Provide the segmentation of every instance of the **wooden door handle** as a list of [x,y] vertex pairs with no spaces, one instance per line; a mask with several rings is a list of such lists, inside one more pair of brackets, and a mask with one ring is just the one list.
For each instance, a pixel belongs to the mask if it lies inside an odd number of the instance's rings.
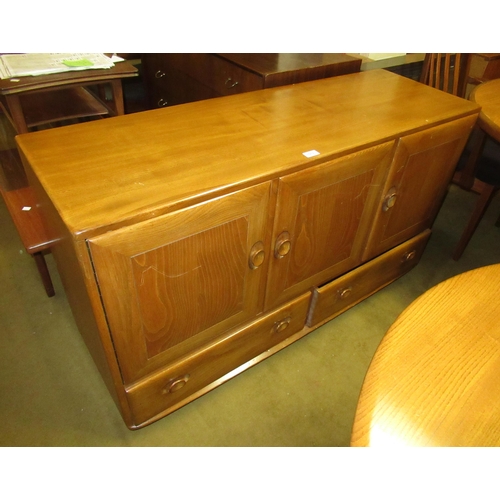
[[392,187],[388,192],[384,199],[383,205],[382,207],[383,211],[387,211],[395,205],[397,196],[396,189],[396,188]]
[[285,231],[280,234],[276,240],[275,249],[274,254],[277,259],[281,259],[289,253],[291,249],[291,244],[289,232]]
[[265,259],[264,245],[262,241],[259,241],[253,245],[250,251],[249,260],[249,265],[250,269],[256,269],[261,266]]

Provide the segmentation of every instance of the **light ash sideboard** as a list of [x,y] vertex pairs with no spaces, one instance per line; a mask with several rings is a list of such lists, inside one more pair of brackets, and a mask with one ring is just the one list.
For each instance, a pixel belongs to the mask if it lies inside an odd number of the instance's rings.
[[370,71],[187,104],[18,136],[17,141],[30,181],[36,191],[49,233],[58,240],[53,252],[76,322],[129,428],[139,428],[161,418],[297,340],[407,272],[419,262],[458,159],[478,115],[477,105],[382,70]]

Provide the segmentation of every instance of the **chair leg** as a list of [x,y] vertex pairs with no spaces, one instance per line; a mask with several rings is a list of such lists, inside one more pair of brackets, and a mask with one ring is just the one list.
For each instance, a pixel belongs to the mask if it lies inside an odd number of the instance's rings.
[[36,252],[32,254],[36,264],[44,286],[48,297],[51,297],[55,295],[54,287],[47,267],[45,259],[42,252]]
[[455,260],[459,260],[462,255],[486,209],[491,198],[496,188],[494,185],[484,184],[484,188],[480,194],[477,202],[471,217],[455,249],[452,258]]
[[470,190],[474,184],[475,174],[478,162],[481,157],[486,142],[487,136],[482,130],[477,127],[474,131],[475,135],[472,138],[472,146],[466,165],[459,173],[456,184],[465,189]]

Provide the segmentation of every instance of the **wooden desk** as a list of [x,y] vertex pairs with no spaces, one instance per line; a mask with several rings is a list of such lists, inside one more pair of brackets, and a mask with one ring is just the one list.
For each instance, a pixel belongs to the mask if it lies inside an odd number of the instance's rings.
[[149,96],[150,106],[154,108],[168,106],[262,89],[292,84],[351,73],[359,72],[362,59],[344,54],[246,54],[144,54],[142,58],[145,80]]
[[410,305],[400,316],[387,333],[374,356],[362,388],[352,434],[352,446],[500,446],[500,285],[500,264],[474,270],[449,279],[429,290]]
[[[0,104],[4,112],[9,118],[17,133],[27,133],[30,126],[67,117],[76,117],[85,116],[85,113],[98,114],[123,115],[124,109],[121,79],[137,76],[138,72],[137,68],[126,62],[119,62],[109,69],[74,71],[38,76],[23,77],[12,79],[0,79]],[[84,87],[95,85],[101,85],[110,84],[112,96],[110,101],[97,100]],[[64,90],[63,94],[54,95],[55,90],[59,91]],[[50,105],[43,106],[44,101]]]

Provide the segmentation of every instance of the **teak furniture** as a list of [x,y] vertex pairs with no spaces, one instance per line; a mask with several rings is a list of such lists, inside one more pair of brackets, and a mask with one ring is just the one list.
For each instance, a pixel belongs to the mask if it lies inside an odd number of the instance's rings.
[[[476,183],[479,196],[475,208],[453,253],[453,259],[458,260],[462,255],[495,192],[500,186],[500,164],[490,161],[483,161],[478,163],[486,138],[490,137],[500,144],[500,79],[496,79],[481,84],[474,89],[470,96],[470,100],[481,106],[481,110],[476,127],[479,133],[478,142],[472,153],[472,164],[475,169],[468,168],[467,173],[470,178],[469,182],[463,179],[464,185],[470,187]],[[496,224],[500,226],[500,218]]]
[[9,191],[0,186],[0,191],[9,212],[16,227],[22,242],[27,252],[33,256],[47,296],[52,297],[55,293],[53,285],[43,252],[49,249],[55,243],[47,235],[33,191],[29,186]]
[[[126,62],[119,62],[109,69],[74,71],[37,76],[30,76],[0,80],[0,107],[14,128],[15,133],[26,133],[41,125],[51,125],[63,123],[64,121],[90,117],[124,115],[122,78],[138,76],[138,69]],[[19,162],[12,155],[2,154],[2,161],[7,160],[8,166],[3,170],[11,170],[16,179],[8,179],[4,185],[0,184],[0,191],[26,249],[34,258],[46,292],[49,297],[54,295],[54,289],[43,253],[52,247],[53,242],[47,235],[41,221],[39,210],[30,186],[23,185],[19,188],[12,188],[9,183],[18,184],[19,179],[24,177],[23,172],[15,172],[15,167]],[[105,95],[107,88],[109,93],[109,100]]]
[[478,105],[383,70],[377,70],[209,100],[18,136],[17,141],[32,185],[36,188],[50,233],[58,241],[52,250],[79,328],[130,429],[141,427],[166,415],[317,328],[414,267],[421,256],[456,163],[478,115]]
[[444,281],[422,295],[407,308],[390,328],[377,350],[364,381],[356,413],[351,442],[352,446],[392,447],[396,446],[500,446],[500,321],[500,302],[496,299],[500,293],[500,264],[473,270]]
[[454,54],[428,53],[425,56],[420,81],[430,86],[461,97],[465,97],[466,75],[468,68],[468,54],[462,54],[458,53]]
[[144,78],[147,88],[151,108],[167,106],[240,93],[351,73],[359,72],[362,59],[344,54],[267,54],[263,53],[253,54],[249,53],[239,54],[180,54],[143,54],[142,59]]
[[[36,126],[74,118],[108,115],[112,116],[124,114],[123,93],[121,79],[137,76],[139,70],[127,62],[119,62],[109,69],[101,69],[78,71],[72,71],[36,76],[28,76],[10,79],[0,79],[0,104],[4,112],[9,118],[17,133],[25,133]],[[100,91],[106,87],[110,88],[110,99],[102,98],[103,94],[92,91],[91,86],[98,86]]]

